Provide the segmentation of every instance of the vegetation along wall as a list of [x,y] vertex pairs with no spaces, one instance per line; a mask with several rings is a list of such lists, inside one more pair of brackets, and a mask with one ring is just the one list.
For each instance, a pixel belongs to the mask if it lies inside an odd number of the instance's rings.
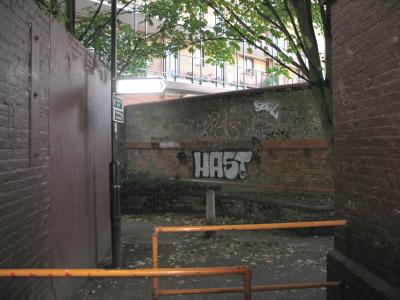
[[304,85],[299,85],[231,92],[158,103],[126,106],[126,123],[124,127],[121,145],[122,166],[124,171],[123,212],[150,211],[168,209],[187,209],[204,210],[205,189],[212,187],[217,190],[217,212],[225,214],[235,214],[264,220],[273,219],[295,219],[329,217],[332,212],[332,174],[331,159],[326,142],[323,138],[316,107],[313,103],[310,89]]

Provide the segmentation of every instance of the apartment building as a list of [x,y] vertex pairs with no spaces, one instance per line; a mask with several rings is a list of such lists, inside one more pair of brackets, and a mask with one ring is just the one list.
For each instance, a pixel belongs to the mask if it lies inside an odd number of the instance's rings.
[[[209,63],[203,48],[197,49],[193,54],[187,49],[180,50],[178,53],[165,53],[165,57],[153,59],[135,78],[139,77],[144,78],[157,77],[165,79],[166,88],[163,93],[148,93],[128,94],[120,95],[124,100],[126,105],[138,103],[167,100],[192,96],[223,92],[233,90],[239,90],[251,88],[257,88],[275,85],[295,83],[299,83],[301,80],[294,75],[289,79],[284,76],[278,76],[266,73],[266,69],[274,63],[271,58],[267,58],[262,51],[253,47],[250,54],[247,50],[249,46],[244,40],[239,50],[235,55],[235,64],[225,63],[221,66],[214,65]],[[150,35],[154,32],[156,25],[150,26],[145,20],[144,16],[136,11],[136,6],[129,6],[126,13],[119,16],[120,21],[125,23],[131,25],[133,29]],[[86,7],[91,6],[98,6],[99,0],[83,0],[77,2],[77,13],[83,13]],[[204,16],[211,27],[216,23],[216,17],[211,11]],[[108,1],[103,2],[102,10],[107,11],[110,7]],[[139,1],[135,5],[140,5]]]

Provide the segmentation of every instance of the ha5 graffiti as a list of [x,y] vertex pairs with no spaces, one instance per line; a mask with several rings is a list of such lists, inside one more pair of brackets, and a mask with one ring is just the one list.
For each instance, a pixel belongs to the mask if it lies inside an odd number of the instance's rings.
[[195,151],[197,152],[193,152],[193,157],[194,177],[199,178],[222,178],[232,180],[239,178],[240,179],[245,179],[248,177],[248,173],[246,169],[246,163],[250,162],[252,158],[252,151],[228,151],[206,152]]

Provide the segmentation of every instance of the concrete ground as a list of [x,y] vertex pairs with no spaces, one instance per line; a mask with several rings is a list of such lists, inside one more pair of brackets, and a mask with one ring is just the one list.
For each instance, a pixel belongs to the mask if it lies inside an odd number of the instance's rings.
[[[329,235],[314,235],[310,233],[287,231],[253,232],[232,232],[218,233],[216,239],[206,239],[202,233],[190,234],[161,234],[159,250],[160,256],[160,267],[194,267],[248,265],[252,270],[253,285],[283,283],[294,283],[326,280],[326,255],[333,245],[333,238]],[[169,213],[156,215],[124,216],[123,221],[123,249],[125,268],[151,268],[151,235],[153,227],[163,225],[197,225],[204,224],[204,216],[176,214]],[[113,278],[109,279],[93,279],[88,280],[74,298],[83,300],[106,299],[118,300],[129,299],[152,300],[152,280],[144,278],[124,279]],[[241,276],[232,276],[212,277],[202,277],[160,278],[160,288],[167,289],[213,287],[225,287],[242,286]],[[325,300],[325,289],[308,289],[302,290],[271,292],[262,292],[254,293],[252,299],[285,300]],[[243,294],[218,294],[216,295],[200,295],[164,296],[160,299],[217,299],[243,299]],[[217,219],[219,224],[233,224],[248,223],[244,220],[226,217]]]

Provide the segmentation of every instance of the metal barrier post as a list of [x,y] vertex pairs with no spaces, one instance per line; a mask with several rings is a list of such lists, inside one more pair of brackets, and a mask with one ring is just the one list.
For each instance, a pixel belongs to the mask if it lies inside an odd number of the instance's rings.
[[[159,267],[158,260],[158,232],[157,228],[155,228],[153,229],[152,238],[152,252],[153,268],[157,269]],[[158,277],[154,277],[153,280],[153,299],[158,299],[160,295],[159,290],[159,281]]]
[[[328,221],[295,222],[281,223],[259,224],[225,225],[199,226],[184,226],[162,227],[157,227],[153,229],[152,241],[153,243],[153,267],[158,269],[158,239],[159,233],[197,232],[236,231],[269,230],[292,229],[326,227],[342,226],[347,224],[347,220],[332,220]],[[245,280],[243,288],[238,287],[230,288],[203,289],[191,290],[180,290],[179,292],[175,290],[160,290],[158,278],[154,276],[153,286],[155,299],[161,295],[192,294],[212,293],[228,293],[245,292],[245,299],[251,299],[246,297],[252,291],[266,291],[277,290],[300,289],[326,287],[335,287],[340,285],[338,281],[332,282],[320,282],[302,283],[273,285],[253,286],[248,287],[248,282],[251,282],[251,274],[248,274]]]
[[247,272],[243,273],[243,284],[244,300],[251,300],[252,285],[251,284],[251,270],[250,270]]

